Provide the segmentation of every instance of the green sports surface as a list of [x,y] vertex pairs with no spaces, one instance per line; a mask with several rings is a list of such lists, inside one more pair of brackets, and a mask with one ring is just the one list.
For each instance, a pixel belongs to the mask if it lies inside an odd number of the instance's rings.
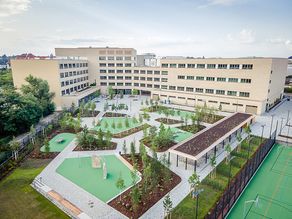
[[[229,214],[227,218],[231,219],[244,218],[248,218],[252,219],[257,218],[292,218],[292,151],[292,147],[286,147],[282,145],[276,144],[268,156],[239,199]],[[251,200],[258,200],[257,202],[249,201]]]
[[115,185],[117,180],[121,174],[122,178],[124,179],[124,183],[126,187],[125,190],[132,185],[131,171],[119,158],[114,155],[105,155],[100,157],[103,159],[106,164],[107,173],[107,179],[103,179],[103,168],[92,168],[92,157],[69,158],[65,159],[61,165],[57,168],[56,172],[93,195],[104,202],[107,202],[117,195],[121,192]]
[[[76,137],[76,135],[71,133],[62,133],[57,135],[49,141],[50,148],[49,152],[60,152]],[[45,146],[43,145],[40,150],[43,152],[45,152]],[[59,142],[57,141],[61,139],[64,141]]]
[[[141,125],[143,124],[139,122],[138,120],[136,124],[132,118],[128,118],[129,123],[129,127],[126,127],[125,123],[126,119],[125,117],[104,117],[94,129],[94,130],[98,130],[100,129],[104,132],[109,131],[113,134],[116,134]],[[114,122],[115,126],[113,127],[112,125]],[[118,125],[120,122],[121,126],[119,127]],[[107,123],[107,127],[106,125]]]
[[193,134],[189,132],[185,131],[182,130],[174,127],[170,129],[172,130],[171,131],[175,133],[175,137],[174,141],[177,143],[181,142],[191,137]]

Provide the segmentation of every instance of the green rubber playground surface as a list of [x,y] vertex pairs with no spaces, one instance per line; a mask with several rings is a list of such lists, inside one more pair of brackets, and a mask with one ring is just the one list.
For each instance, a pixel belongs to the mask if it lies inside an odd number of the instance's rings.
[[175,137],[174,141],[177,143],[181,142],[191,137],[193,134],[189,132],[184,131],[180,129],[173,127],[172,129],[171,127],[171,131],[175,133]]
[[[76,135],[71,133],[62,133],[57,135],[49,141],[50,148],[50,152],[60,152],[74,139]],[[42,146],[40,149],[40,151],[45,152],[45,146]],[[62,141],[58,142],[58,141],[62,139]]]
[[[233,219],[242,218],[247,218],[251,219],[258,218],[292,218],[292,147],[287,147],[277,144],[274,147],[244,192],[231,211],[227,218]],[[256,202],[249,200],[259,200]]]
[[[133,119],[128,117],[129,125],[127,128],[125,123],[126,119],[125,117],[104,117],[94,129],[94,130],[98,130],[100,129],[104,132],[109,131],[113,134],[116,134],[141,125],[143,124],[138,121],[135,123]],[[113,127],[113,123],[115,124]]]
[[107,175],[106,179],[103,178],[103,168],[92,168],[92,157],[69,158],[65,159],[61,165],[57,168],[56,172],[93,195],[104,202],[108,202],[109,201],[120,193],[115,184],[121,173],[125,186],[126,186],[125,190],[132,185],[131,171],[119,158],[114,155],[104,155],[106,156],[101,156],[102,160],[106,163]]

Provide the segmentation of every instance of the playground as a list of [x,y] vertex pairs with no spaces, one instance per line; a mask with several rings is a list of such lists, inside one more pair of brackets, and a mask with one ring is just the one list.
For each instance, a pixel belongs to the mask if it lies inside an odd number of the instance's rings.
[[[91,157],[69,158],[65,159],[61,165],[57,168],[56,172],[69,180],[85,190],[95,196],[102,201],[106,203],[122,192],[116,187],[116,182],[120,175],[124,179],[125,191],[132,185],[131,171],[116,155],[104,155],[99,157],[95,156]],[[138,175],[136,179],[140,179]]]
[[292,148],[282,145],[276,144],[264,162],[243,193],[232,209],[227,218],[274,218],[292,218],[292,203],[291,196],[292,190],[291,186],[292,184]]
[[[49,152],[60,152],[66,148],[70,142],[74,139],[76,135],[71,133],[62,133],[57,135],[49,141]],[[43,145],[40,150],[43,152],[45,152],[45,146]]]
[[138,120],[133,118],[119,117],[104,117],[99,123],[98,125],[94,127],[94,130],[98,130],[100,129],[104,132],[110,131],[112,134],[116,134],[142,125]]

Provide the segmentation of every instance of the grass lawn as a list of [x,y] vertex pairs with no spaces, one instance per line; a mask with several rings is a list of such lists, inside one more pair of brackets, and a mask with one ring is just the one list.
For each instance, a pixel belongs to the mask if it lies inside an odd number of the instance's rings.
[[106,179],[103,178],[103,168],[92,168],[92,157],[70,158],[65,159],[63,163],[57,168],[56,172],[60,174],[96,197],[105,202],[107,202],[117,195],[121,192],[115,185],[117,180],[121,173],[121,175],[124,180],[125,187],[128,188],[132,185],[131,171],[119,158],[114,155],[105,155],[101,157],[105,162],[108,175]]
[[184,131],[180,129],[174,127],[170,129],[172,130],[171,131],[175,133],[176,137],[175,137],[174,141],[178,143],[187,139],[191,137],[193,134],[189,132]]
[[30,219],[61,218],[70,218],[47,199],[33,189],[30,184],[33,180],[44,168],[49,162],[49,160],[43,160],[29,159],[24,162],[22,166],[18,168],[0,182],[0,219],[10,219],[17,218]]
[[[62,133],[57,135],[49,141],[50,148],[50,152],[60,152],[71,142],[76,136],[75,134],[69,133]],[[42,146],[40,150],[43,152],[45,152],[45,146]],[[58,142],[59,139],[63,139],[63,141],[62,142]]]
[[[204,191],[200,194],[199,199],[199,205],[198,218],[203,218],[207,214],[214,204],[218,199],[223,191],[207,183],[210,179],[208,175],[202,182],[200,186]],[[196,210],[196,200],[191,198],[189,194],[188,196],[184,198],[182,202],[174,209],[172,214],[172,218],[185,219],[194,218]],[[223,188],[227,187],[228,181],[228,177],[223,174],[219,169],[228,171],[229,165],[225,163],[224,159],[217,167],[217,171],[216,178],[210,180],[216,182]],[[231,170],[232,176],[234,176],[238,173],[240,169],[237,165],[243,166],[246,161],[246,159],[236,156],[232,161],[233,164]],[[250,156],[255,152],[259,144],[260,138],[258,137],[254,137],[251,145],[250,152]],[[242,147],[240,154],[247,154],[247,147]],[[243,145],[246,145],[246,142],[243,142]]]
[[[141,125],[143,124],[141,123],[138,121],[137,120],[136,124],[132,118],[128,118],[129,125],[130,126],[126,127],[126,122],[127,118],[123,117],[104,117],[100,122],[94,129],[94,130],[98,130],[100,129],[104,132],[110,131],[112,134],[116,134]],[[121,124],[120,126],[118,125]],[[113,125],[114,123],[114,127]]]

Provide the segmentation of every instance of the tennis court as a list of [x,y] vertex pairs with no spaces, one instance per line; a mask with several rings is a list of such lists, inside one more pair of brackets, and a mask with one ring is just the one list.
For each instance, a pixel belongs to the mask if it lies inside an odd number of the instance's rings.
[[292,147],[287,147],[283,145],[276,144],[262,165],[229,214],[227,218],[266,218],[292,218],[292,168]]

